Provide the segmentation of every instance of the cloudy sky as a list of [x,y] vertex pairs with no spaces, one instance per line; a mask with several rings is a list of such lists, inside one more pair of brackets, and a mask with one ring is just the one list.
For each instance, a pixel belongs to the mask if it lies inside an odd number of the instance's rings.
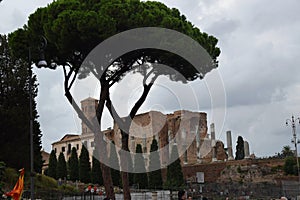
[[[160,0],[170,7],[176,7],[194,24],[202,30],[220,39],[218,45],[222,50],[219,60],[219,69],[214,71],[207,75],[204,81],[197,81],[187,85],[178,85],[160,77],[156,86],[150,94],[151,96],[140,110],[143,112],[154,109],[167,113],[180,109],[187,109],[197,111],[203,111],[208,113],[208,124],[213,122],[216,124],[217,138],[224,141],[226,147],[225,134],[227,130],[231,130],[234,146],[239,135],[249,142],[251,152],[261,157],[274,155],[276,152],[280,152],[283,146],[287,145],[291,146],[292,130],[290,126],[286,128],[285,121],[293,115],[300,118],[300,74],[299,65],[296,59],[300,57],[300,17],[299,12],[300,2],[296,0],[283,1],[279,0],[195,0],[191,1],[175,0]],[[61,70],[54,71],[44,70],[36,70],[39,82],[38,109],[43,136],[42,140],[45,150],[50,151],[51,143],[59,139],[66,133],[80,133],[80,125],[74,112],[64,96],[63,87],[63,74]],[[26,2],[19,0],[3,0],[0,4],[0,34],[7,34],[26,24],[29,14],[34,12],[38,7],[46,6],[49,0],[26,0]],[[135,84],[139,79],[131,75],[122,81],[121,85],[114,88],[113,99],[121,114],[126,114],[128,110],[126,108],[131,105],[140,88]],[[98,95],[97,85],[84,90],[78,82],[75,87],[74,93],[78,101],[85,97]],[[110,118],[105,114],[104,129],[111,125]],[[297,123],[297,137],[300,138],[300,127]]]

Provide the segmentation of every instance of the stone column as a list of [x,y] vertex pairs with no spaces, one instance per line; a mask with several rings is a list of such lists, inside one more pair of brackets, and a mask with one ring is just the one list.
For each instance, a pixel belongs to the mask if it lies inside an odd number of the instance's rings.
[[213,122],[210,126],[211,135],[211,139],[212,155],[212,162],[217,161],[216,154],[216,148],[215,133],[215,127]]
[[244,141],[244,153],[245,157],[243,158],[248,159],[250,158],[249,144],[247,141]]
[[227,131],[226,133],[227,137],[227,144],[228,156],[228,160],[232,160],[235,158],[233,158],[232,143],[231,131]]
[[211,139],[214,140],[215,140],[215,126],[213,122],[210,126],[211,134]]
[[[171,130],[168,130],[168,140],[169,144],[168,142],[169,147],[168,160],[169,163],[169,160],[171,157],[172,148],[175,143],[175,138],[172,138],[172,135]],[[170,141],[174,140],[173,141],[173,142]]]
[[199,132],[198,127],[198,125],[195,126],[196,141],[197,155],[197,162],[200,163],[201,162],[200,147],[200,143],[201,141]]

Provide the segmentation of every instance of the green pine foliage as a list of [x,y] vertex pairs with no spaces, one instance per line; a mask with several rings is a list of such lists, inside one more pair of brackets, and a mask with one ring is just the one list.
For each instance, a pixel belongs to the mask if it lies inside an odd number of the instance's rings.
[[[217,58],[220,53],[220,49],[216,46],[218,41],[215,37],[203,32],[188,21],[186,17],[180,13],[178,9],[168,7],[162,3],[151,1],[142,1],[138,0],[130,1],[117,0],[111,1],[99,1],[96,3],[87,3],[85,1],[68,0],[70,1],[54,1],[45,8],[40,8],[30,16],[26,28],[19,29],[10,35],[10,45],[13,50],[14,55],[21,57],[28,54],[23,52],[27,44],[26,41],[33,45],[38,46],[38,42],[37,38],[41,35],[47,36],[48,43],[47,54],[49,59],[55,58],[59,58],[60,65],[73,56],[73,52],[76,50],[80,51],[84,57],[97,45],[106,39],[121,32],[135,28],[142,27],[162,27],[178,31],[192,38],[205,48],[212,58],[217,68]],[[168,53],[164,58],[163,64],[170,66],[178,65],[177,68],[182,74],[186,75],[188,80],[194,80],[204,75],[193,69],[186,61],[184,67],[177,63],[184,61],[177,56],[171,58]],[[162,53],[158,54],[152,54],[149,48],[147,57],[151,59],[162,60],[158,59]],[[37,52],[34,52],[34,59],[37,60],[39,55]],[[124,61],[133,62],[129,58]],[[145,55],[145,50],[139,52]]]
[[89,158],[89,153],[85,146],[83,144],[82,146],[81,153],[79,159],[79,180],[84,183],[89,183],[91,180],[91,176],[90,178],[91,172],[91,168]]
[[[163,184],[161,170],[160,159],[158,151],[158,144],[156,139],[153,139],[150,150],[151,154],[150,152],[149,170],[150,172],[148,173],[149,181],[149,188],[152,189],[162,189]],[[154,172],[154,169],[158,169],[156,170]]]
[[94,150],[93,154],[92,163],[91,180],[92,183],[96,184],[103,185],[103,180],[101,168],[99,160],[97,158],[95,150]]
[[50,154],[49,161],[48,170],[47,174],[48,172],[48,176],[53,177],[51,178],[57,179],[57,161],[56,154],[54,150],[52,150]]
[[[136,147],[136,152],[134,162],[134,173],[135,171],[134,178],[134,183],[139,185],[139,188],[142,189],[148,188],[148,177],[146,172],[145,163],[142,153],[142,148],[141,144],[137,144]],[[140,173],[137,173],[138,172]]]
[[65,158],[63,153],[62,151],[59,155],[57,165],[57,169],[56,173],[58,180],[59,178],[63,179],[67,178],[67,166]]
[[38,119],[38,113],[36,107],[35,97],[37,96],[37,84],[35,75],[32,76],[32,91],[29,90],[29,81],[30,73],[28,59],[29,50],[27,46],[24,50],[26,53],[24,59],[14,57],[8,44],[7,37],[4,35],[0,35],[1,44],[0,47],[0,75],[1,79],[0,90],[0,117],[1,121],[0,132],[0,152],[10,152],[8,153],[0,153],[0,160],[6,163],[7,167],[12,167],[17,169],[24,168],[28,172],[30,169],[30,123],[29,98],[31,92],[32,98],[33,130],[34,163],[34,168],[35,172],[41,173],[43,163],[41,153],[41,136],[42,136]]
[[111,142],[110,145],[110,154],[109,161],[111,169],[111,175],[114,187],[115,186],[121,186],[121,179],[120,168],[119,159],[117,155],[116,149],[116,145],[115,147],[114,142]]
[[171,156],[171,160],[175,160],[174,162],[167,166],[167,178],[165,184],[164,182],[164,187],[167,189],[175,190],[180,189],[184,186],[184,179],[183,175],[182,170],[180,159],[178,153],[177,145],[174,145],[172,148]]
[[74,147],[73,146],[71,153],[71,155],[68,162],[69,172],[69,176],[71,181],[74,181],[79,180],[79,162],[78,158],[77,149]]

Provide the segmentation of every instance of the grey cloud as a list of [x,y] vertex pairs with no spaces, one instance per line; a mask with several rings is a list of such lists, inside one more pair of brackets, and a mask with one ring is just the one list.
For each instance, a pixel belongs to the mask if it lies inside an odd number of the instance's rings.
[[224,18],[216,21],[212,22],[212,24],[207,27],[207,32],[209,33],[213,33],[219,37],[220,37],[223,39],[228,39],[233,32],[239,27],[240,22],[237,20],[230,19],[226,18]]
[[[298,12],[299,14],[299,9],[300,3],[296,0],[292,0],[285,2],[280,1],[276,0],[278,1],[271,1],[261,2],[261,6],[257,6],[256,4],[253,4],[253,8],[248,10],[251,22],[249,24],[250,27],[257,30],[258,31],[269,31],[275,29],[288,28],[290,25],[292,21],[299,21],[300,18]],[[253,14],[251,15],[250,16],[250,11]],[[251,11],[254,11],[254,13],[252,12]]]

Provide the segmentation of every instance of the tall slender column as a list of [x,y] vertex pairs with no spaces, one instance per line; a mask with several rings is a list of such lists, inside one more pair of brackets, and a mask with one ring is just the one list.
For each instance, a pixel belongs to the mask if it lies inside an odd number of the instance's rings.
[[227,131],[226,133],[227,137],[227,142],[228,156],[228,160],[232,160],[235,158],[233,158],[232,143],[231,131]]
[[210,126],[211,135],[211,139],[212,155],[212,162],[217,161],[216,154],[216,148],[215,133],[215,127],[213,122]]
[[250,158],[249,144],[247,141],[244,141],[244,153],[245,157],[243,158],[248,159]]

